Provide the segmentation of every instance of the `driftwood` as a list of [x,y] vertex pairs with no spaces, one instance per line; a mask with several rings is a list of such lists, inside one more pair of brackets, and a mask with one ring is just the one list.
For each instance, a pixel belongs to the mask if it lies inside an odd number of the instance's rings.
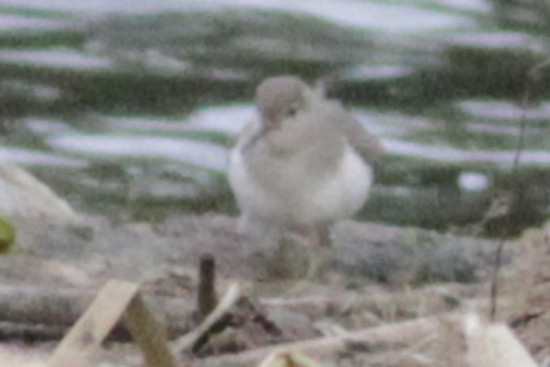
[[[59,339],[69,327],[75,323],[94,298],[97,291],[92,290],[70,289],[24,286],[5,286],[0,286],[0,339],[19,338],[34,340]],[[147,303],[152,305],[155,315],[161,316],[161,320],[167,327],[167,333],[171,336],[180,335],[188,331],[188,322],[187,318],[195,305],[190,301],[169,297],[145,296]],[[112,335],[116,338],[128,338],[128,333],[125,327],[120,322]]]
[[260,304],[268,308],[282,308],[306,314],[314,318],[324,317],[329,313],[348,312],[353,309],[371,312],[379,317],[380,324],[413,318],[429,316],[451,311],[456,309],[462,305],[464,301],[476,294],[483,285],[469,285],[455,284],[451,287],[429,286],[418,289],[412,289],[389,292],[368,292],[363,296],[354,295],[350,297],[318,296],[304,296],[288,298],[264,298],[259,300]]
[[95,292],[91,290],[64,289],[26,286],[10,286],[2,285],[0,288],[0,320],[31,325],[36,324],[67,326],[72,325],[94,298]]
[[442,317],[431,317],[390,324],[374,328],[354,331],[338,337],[327,337],[247,351],[238,354],[207,358],[203,361],[205,366],[210,367],[228,365],[249,366],[256,365],[263,360],[262,366],[266,367],[288,365],[277,361],[294,360],[307,356],[307,363],[295,365],[311,366],[318,365],[311,360],[336,360],[346,352],[358,352],[361,365],[408,366],[424,366],[443,365],[451,367],[536,367],[537,365],[529,353],[516,337],[508,326],[501,324],[483,324],[477,315],[461,315],[453,313]]
[[163,331],[159,327],[139,294],[138,285],[123,281],[111,280],[104,286],[88,308],[59,344],[46,366],[50,367],[61,367],[86,366],[90,364],[92,355],[100,348],[103,341],[114,327],[118,320],[123,318],[131,333],[138,343],[144,355],[147,366],[153,367],[177,367],[176,361],[169,349]]
[[[260,348],[239,353],[206,358],[200,361],[206,366],[239,365],[244,366],[258,365],[263,359],[263,366],[270,367],[279,365],[285,361],[304,361],[297,364],[316,366],[315,360],[339,359],[347,353],[357,357],[361,364],[378,364],[388,366],[424,366],[442,364],[451,367],[510,367],[515,366],[536,367],[533,359],[507,326],[502,324],[483,324],[477,316],[464,317],[461,313],[453,312],[434,317],[422,318],[354,331],[338,336],[320,338]],[[102,341],[116,324],[122,316],[132,335],[144,353],[146,363],[150,366],[175,367],[176,361],[167,345],[164,333],[139,295],[137,285],[125,282],[115,281],[107,284],[60,344],[47,366],[58,367],[85,364],[93,352],[99,348]],[[228,289],[225,296],[199,327],[174,343],[173,350],[179,352],[190,347],[238,298],[238,286],[234,285]],[[81,300],[74,291],[66,292],[64,300]],[[271,299],[267,304],[281,306],[287,302],[275,302]],[[32,309],[28,304],[22,304],[23,308]],[[311,300],[303,299],[299,303],[307,303]],[[24,313],[16,319],[24,320]]]
[[[435,287],[389,293],[375,293],[362,297],[343,297],[309,296],[290,298],[261,298],[257,302],[267,310],[285,309],[307,315],[314,319],[324,318],[329,314],[345,313],[353,309],[368,312],[373,316],[371,327],[401,320],[445,313],[457,309],[464,298],[475,292],[475,286],[457,286],[447,292]],[[26,286],[5,286],[0,286],[0,340],[15,339],[23,339],[32,341],[58,339],[79,317],[94,298],[97,291],[71,288],[66,289]],[[190,318],[193,312],[201,306],[191,300],[172,297],[148,295],[144,297],[161,323],[164,323],[169,338],[175,338],[187,333],[192,325],[196,325],[196,320]],[[119,323],[109,338],[119,340],[127,340],[129,335],[123,324]],[[206,292],[207,306],[211,307],[211,292]],[[486,305],[484,302],[472,308],[477,309]]]
[[364,343],[371,345],[396,345],[403,348],[438,332],[439,323],[437,317],[432,317],[390,324],[374,328],[352,331],[344,336],[332,337],[326,337],[304,341],[257,349],[236,354],[224,356],[207,358],[204,364],[209,366],[238,365],[255,365],[267,357],[274,349],[287,350],[299,350],[303,353],[316,359],[325,359],[334,357],[337,352],[344,351],[352,345],[357,346]]
[[7,322],[0,322],[0,342],[18,340],[31,343],[33,342],[51,340],[57,340],[61,339],[67,330],[67,326],[46,325],[40,324],[36,325]]

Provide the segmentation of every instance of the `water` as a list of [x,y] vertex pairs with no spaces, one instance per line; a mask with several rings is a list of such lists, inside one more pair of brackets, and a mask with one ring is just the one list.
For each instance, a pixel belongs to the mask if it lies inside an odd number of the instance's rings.
[[[480,221],[495,192],[513,191],[518,199],[515,208],[526,220],[516,218],[517,228],[540,221],[550,210],[550,150],[549,125],[550,102],[544,88],[550,71],[542,69],[537,82],[530,87],[533,105],[524,110],[519,104],[525,92],[528,69],[547,58],[546,20],[526,2],[523,21],[510,16],[509,5],[480,0],[368,1],[281,1],[276,3],[262,0],[223,1],[74,1],[0,0],[0,104],[2,112],[0,159],[23,163],[81,210],[101,212],[115,218],[157,218],[174,211],[235,210],[224,177],[228,151],[238,132],[255,112],[250,100],[256,83],[265,75],[296,73],[310,81],[323,77],[331,95],[342,99],[367,128],[381,138],[388,152],[378,176],[376,191],[361,217],[373,220],[445,229]],[[519,133],[518,120],[526,119],[525,145],[518,177],[509,176]]]

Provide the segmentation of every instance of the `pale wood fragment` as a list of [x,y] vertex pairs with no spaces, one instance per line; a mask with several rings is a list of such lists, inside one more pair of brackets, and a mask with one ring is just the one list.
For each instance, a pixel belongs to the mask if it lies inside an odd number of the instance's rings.
[[467,340],[467,360],[470,367],[536,367],[538,366],[524,346],[521,344],[512,331],[507,325],[501,323],[485,325],[481,323],[476,315],[467,316],[465,323],[465,332]]
[[178,354],[193,346],[199,338],[203,336],[217,321],[221,319],[232,306],[236,303],[240,296],[240,287],[237,283],[231,285],[220,302],[218,303],[216,307],[203,321],[196,329],[176,340],[173,345],[173,349],[174,353]]
[[77,366],[81,367],[89,365],[91,356],[99,349],[102,342],[119,320],[130,302],[136,294],[138,290],[138,286],[132,283],[116,280],[111,280],[102,288],[97,296],[85,312],[65,336],[56,349],[48,363],[48,367],[70,367]]
[[150,367],[177,367],[176,361],[168,348],[165,332],[161,329],[140,295],[136,294],[131,301],[125,314],[125,321],[133,337],[140,347],[144,355],[146,365]]

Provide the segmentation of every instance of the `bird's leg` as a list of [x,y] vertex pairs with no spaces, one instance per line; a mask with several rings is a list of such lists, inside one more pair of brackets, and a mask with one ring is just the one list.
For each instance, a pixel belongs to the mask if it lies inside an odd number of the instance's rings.
[[310,252],[310,260],[306,278],[312,280],[322,277],[322,273],[323,267],[327,261],[331,246],[330,233],[330,227],[325,224],[321,224],[314,227],[311,231],[309,236]]
[[295,224],[285,226],[284,235],[279,238],[279,244],[277,254],[273,264],[277,270],[276,275],[288,278],[298,279],[308,277],[312,263],[312,255],[313,249],[319,247],[319,239],[322,237],[317,234],[316,228],[309,225]]
[[286,235],[279,238],[279,244],[277,254],[274,259],[271,272],[278,277],[303,278],[311,280],[318,279],[322,276],[322,271],[328,257],[331,247],[330,228],[327,224],[312,226],[295,226],[287,228]]
[[278,277],[294,279],[299,278],[304,275],[301,269],[307,268],[307,260],[308,256],[303,251],[306,247],[300,245],[299,238],[287,234],[279,239],[279,247],[273,263],[274,269],[278,271],[274,272]]
[[330,228],[327,224],[322,224],[317,226],[317,230],[319,239],[319,247],[323,249],[327,249],[331,247]]

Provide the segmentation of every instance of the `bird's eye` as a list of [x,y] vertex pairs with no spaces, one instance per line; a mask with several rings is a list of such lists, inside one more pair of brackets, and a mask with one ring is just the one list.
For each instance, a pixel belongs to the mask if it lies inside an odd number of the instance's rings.
[[287,115],[290,117],[295,117],[298,112],[298,107],[293,105],[292,107],[291,105],[287,111]]

